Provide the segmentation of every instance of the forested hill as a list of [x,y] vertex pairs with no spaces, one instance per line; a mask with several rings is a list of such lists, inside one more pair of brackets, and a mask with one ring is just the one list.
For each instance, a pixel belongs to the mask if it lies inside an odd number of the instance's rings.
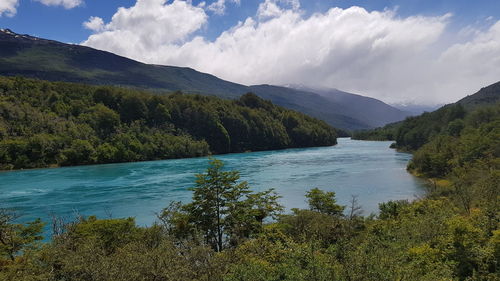
[[498,82],[483,88],[481,90],[474,94],[466,97],[457,102],[462,105],[466,108],[469,109],[484,105],[496,103],[500,101],[500,82]]
[[[59,42],[16,33],[6,29],[0,29],[0,75],[9,76],[19,76],[46,80],[82,83],[97,85],[112,85],[152,91],[159,94],[180,90],[187,93],[214,95],[225,98],[237,99],[242,95],[248,92],[253,92],[262,98],[269,100],[278,105],[304,113],[323,120],[332,126],[348,130],[355,130],[372,128],[391,122],[398,121],[409,115],[377,100],[364,98],[348,93],[342,93],[350,97],[349,101],[343,98],[335,99],[339,93],[325,97],[313,91],[307,91],[275,86],[264,85],[252,87],[226,81],[215,76],[184,67],[165,66],[146,64],[107,52],[83,46]],[[353,99],[359,106],[352,107]]]
[[336,145],[336,131],[324,122],[278,106],[249,93],[236,100],[227,100],[211,96],[190,95],[179,92],[161,96],[135,90],[112,87],[101,87],[59,82],[51,82],[21,78],[10,78],[0,77],[0,169],[12,169],[102,163],[123,162],[200,156],[212,154],[316,146]]
[[353,135],[354,139],[383,140],[395,140],[397,148],[405,150],[414,151],[418,149],[435,137],[439,135],[445,134],[453,136],[458,136],[462,129],[468,125],[472,125],[490,121],[496,116],[500,106],[500,82],[481,89],[476,93],[465,98],[453,104],[446,105],[435,111],[414,117],[409,117],[403,121],[372,130],[358,132]]

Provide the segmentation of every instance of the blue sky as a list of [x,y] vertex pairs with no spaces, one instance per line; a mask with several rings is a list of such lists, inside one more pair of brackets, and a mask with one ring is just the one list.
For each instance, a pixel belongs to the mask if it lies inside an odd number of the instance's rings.
[[0,28],[9,28],[16,32],[71,43],[76,43],[111,52],[147,63],[186,66],[235,82],[245,84],[302,84],[310,87],[335,88],[376,98],[392,103],[435,104],[453,102],[486,86],[500,80],[500,5],[497,0],[233,0],[35,0],[0,0]]
[[[16,15],[9,17],[4,16],[0,17],[0,27],[9,28],[19,33],[24,33],[65,42],[71,42],[75,43],[84,41],[92,32],[83,28],[82,23],[92,16],[98,16],[108,22],[118,7],[129,7],[135,4],[136,0],[86,0],[83,5],[70,9],[66,9],[61,6],[48,6],[33,0],[20,0]],[[347,8],[353,6],[360,6],[370,11],[375,10],[393,9],[397,7],[398,15],[404,17],[414,15],[442,15],[448,13],[453,13],[452,26],[458,29],[468,25],[473,25],[489,17],[497,17],[500,13],[500,3],[496,0],[390,0],[308,0],[300,2],[302,11],[307,14],[318,12],[323,12],[333,7]],[[241,0],[240,5],[228,4],[225,15],[212,15],[202,32],[209,38],[215,38],[224,30],[249,17],[255,15],[258,4],[262,1],[250,0]],[[203,1],[194,0],[192,4],[196,5]]]

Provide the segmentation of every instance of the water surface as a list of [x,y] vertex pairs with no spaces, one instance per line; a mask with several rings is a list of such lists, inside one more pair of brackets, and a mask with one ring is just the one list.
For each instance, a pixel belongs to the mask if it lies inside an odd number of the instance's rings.
[[[185,159],[114,164],[4,172],[0,172],[0,207],[17,209],[22,216],[22,222],[40,218],[49,223],[51,215],[72,219],[77,215],[96,215],[100,217],[135,217],[138,224],[145,225],[152,223],[155,219],[155,214],[174,200],[186,202],[190,200],[192,193],[186,189],[193,186],[195,174],[204,172],[208,162],[206,157]],[[241,172],[242,180],[247,180],[254,191],[274,188],[282,197],[281,201],[287,209],[308,207],[303,195],[308,190],[315,187],[330,191],[335,191],[339,203],[347,205],[352,195],[357,195],[365,214],[377,211],[378,203],[398,199],[413,199],[423,194],[423,182],[407,173],[405,167],[412,155],[389,149],[390,142],[378,142],[358,141],[342,138],[336,146],[330,147],[285,150],[222,155],[217,158],[224,161],[228,169],[235,169]]]

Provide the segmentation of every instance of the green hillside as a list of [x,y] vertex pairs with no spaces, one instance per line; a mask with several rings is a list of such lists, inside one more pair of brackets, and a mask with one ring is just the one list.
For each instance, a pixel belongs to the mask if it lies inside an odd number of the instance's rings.
[[467,109],[470,109],[487,104],[492,104],[496,103],[500,101],[500,82],[498,82],[483,88],[481,90],[474,94],[466,97],[457,102],[463,106]]
[[248,91],[245,86],[221,80],[212,75],[201,73],[189,68],[160,66],[145,64],[106,52],[79,45],[71,45],[24,35],[14,36],[0,32],[0,74],[7,76],[23,76],[52,81],[64,81],[90,84],[126,86],[144,89],[154,89],[164,92],[181,90],[192,93],[216,94],[226,97],[237,98]]
[[58,82],[51,82],[18,78],[0,78],[0,168],[5,169],[31,168],[53,166],[136,161],[200,156],[211,154],[317,146],[336,145],[336,131],[324,122],[275,105],[252,94],[246,94],[235,100],[227,100],[216,97],[177,93],[160,96],[141,91],[112,87],[101,87]]
[[476,93],[465,98],[453,104],[446,105],[435,111],[426,113],[413,117],[409,117],[403,121],[388,125],[373,130],[361,131],[354,134],[353,138],[357,139],[376,140],[392,140],[396,141],[396,146],[400,149],[412,151],[416,150],[436,136],[443,134],[448,134],[456,137],[462,129],[467,125],[466,122],[477,122],[470,119],[493,118],[490,116],[495,116],[494,112],[500,103],[500,82],[481,89]]

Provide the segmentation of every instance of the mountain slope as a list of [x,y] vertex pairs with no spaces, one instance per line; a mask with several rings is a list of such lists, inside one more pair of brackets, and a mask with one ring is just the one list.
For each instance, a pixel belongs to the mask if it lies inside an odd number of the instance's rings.
[[302,91],[290,88],[270,85],[256,85],[254,86],[250,86],[251,91],[263,98],[268,99],[279,105],[299,111],[323,120],[330,124],[338,128],[344,128],[352,130],[363,129],[373,127],[366,123],[350,116],[355,112],[349,112],[344,109],[344,105],[331,101],[314,93],[310,92]]
[[0,74],[8,76],[20,75],[28,77],[54,81],[62,81],[104,85],[114,85],[127,86],[145,89],[155,89],[163,91],[174,91],[181,90],[192,93],[213,94],[236,98],[247,91],[247,87],[219,79],[212,75],[201,73],[189,68],[152,65],[145,64],[107,52],[93,49],[85,46],[66,44],[55,41],[38,38],[26,35],[20,35],[4,29],[0,34]]
[[390,104],[391,106],[400,110],[404,112],[407,112],[414,116],[422,114],[425,112],[431,112],[436,110],[443,106],[444,104],[429,105],[425,105],[415,104],[409,103],[411,104]]
[[462,99],[457,102],[466,108],[474,108],[486,104],[492,104],[496,103],[500,101],[500,82],[498,82],[481,89],[476,93],[468,96]]
[[494,116],[498,116],[498,112],[500,109],[500,82],[499,82],[483,88],[476,93],[465,98],[455,103],[446,105],[435,111],[431,112],[427,112],[421,115],[408,118],[401,122],[394,124],[390,124],[378,129],[354,133],[354,138],[359,139],[364,139],[381,140],[386,139],[395,140],[397,148],[413,151],[418,149],[435,137],[443,134],[457,137],[463,128],[467,125],[474,128],[474,124],[484,123]]
[[412,113],[403,111],[376,99],[364,96],[346,92],[335,89],[315,89],[304,87],[298,89],[318,94],[332,102],[342,105],[342,110],[338,113],[345,114],[350,114],[348,115],[373,127],[379,127],[389,123],[399,121],[413,114]]
[[336,127],[349,130],[368,129],[405,118],[400,113],[394,114],[389,118],[379,113],[383,111],[394,112],[394,108],[386,107],[380,110],[382,102],[369,98],[358,96],[352,97],[347,92],[340,95],[320,95],[314,92],[267,85],[255,86],[250,87],[226,81],[209,74],[199,72],[190,68],[144,64],[121,56],[83,46],[63,43],[15,33],[7,29],[1,29],[0,34],[0,75],[9,76],[21,76],[52,81],[74,82],[98,85],[112,85],[151,90],[160,93],[170,92],[180,90],[184,92],[219,96],[219,97],[235,99],[248,92],[254,92],[258,95],[278,105],[297,110],[323,120]]

